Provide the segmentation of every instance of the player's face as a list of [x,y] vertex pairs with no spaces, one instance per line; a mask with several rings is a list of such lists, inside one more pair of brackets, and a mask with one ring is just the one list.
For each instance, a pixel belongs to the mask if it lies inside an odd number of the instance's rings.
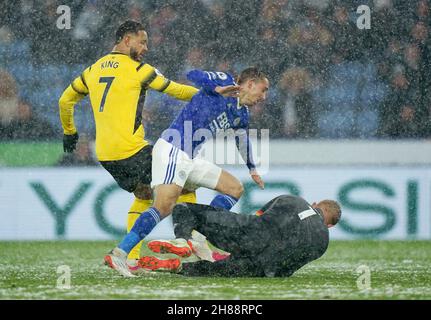
[[269,82],[266,78],[262,80],[248,80],[245,84],[241,89],[244,93],[241,103],[250,106],[256,105],[256,104],[265,100],[267,96],[267,94],[269,87]]
[[148,37],[146,32],[142,30],[141,30],[136,34],[131,34],[129,39],[128,44],[130,48],[130,56],[133,60],[137,61],[141,61],[142,60],[144,55],[148,50]]
[[334,226],[330,220],[332,220],[329,218],[333,216],[333,215],[328,208],[323,205],[320,205],[315,202],[312,202],[314,203],[310,206],[315,209],[319,209],[322,213],[323,214],[324,222],[328,228],[330,228]]

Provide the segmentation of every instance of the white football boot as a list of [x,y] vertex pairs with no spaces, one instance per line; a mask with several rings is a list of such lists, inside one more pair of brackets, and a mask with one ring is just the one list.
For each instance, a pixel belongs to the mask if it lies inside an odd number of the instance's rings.
[[104,258],[105,265],[106,265],[115,270],[125,277],[135,277],[130,271],[127,262],[127,253],[121,249],[117,247],[116,247],[107,255]]

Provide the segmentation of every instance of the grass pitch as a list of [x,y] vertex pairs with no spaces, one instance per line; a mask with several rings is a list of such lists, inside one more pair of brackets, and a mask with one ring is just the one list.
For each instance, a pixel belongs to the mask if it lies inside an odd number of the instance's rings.
[[[431,299],[431,241],[332,241],[327,252],[322,258],[307,265],[288,278],[216,278],[212,277],[190,278],[174,274],[158,273],[130,279],[123,278],[113,271],[102,265],[103,255],[114,246],[116,242],[106,241],[62,241],[36,242],[0,242],[0,299],[197,299],[365,299]],[[71,271],[70,288],[57,288],[57,283],[64,286],[62,265],[67,265]],[[367,282],[368,269],[370,277],[369,288]]]

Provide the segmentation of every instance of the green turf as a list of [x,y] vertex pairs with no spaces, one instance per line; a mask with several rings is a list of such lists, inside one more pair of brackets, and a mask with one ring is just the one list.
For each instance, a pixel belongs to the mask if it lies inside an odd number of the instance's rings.
[[35,141],[25,142],[20,141],[18,142],[0,142],[0,165],[5,166],[19,167],[28,166],[52,166],[60,159],[63,154],[63,148],[61,142],[56,141],[40,142],[33,142]]
[[[311,263],[298,271],[291,278],[189,278],[178,275],[162,273],[148,275],[144,277],[128,279],[123,278],[101,264],[102,256],[113,246],[115,242],[94,242],[61,241],[57,242],[0,242],[0,299],[192,299],[427,299],[431,299],[431,241],[421,241],[392,242],[386,241],[333,241],[325,255],[320,259]],[[57,268],[61,265],[68,265],[71,270],[71,289],[57,289]],[[357,284],[359,275],[356,271],[361,264],[370,267],[371,289],[359,290]]]

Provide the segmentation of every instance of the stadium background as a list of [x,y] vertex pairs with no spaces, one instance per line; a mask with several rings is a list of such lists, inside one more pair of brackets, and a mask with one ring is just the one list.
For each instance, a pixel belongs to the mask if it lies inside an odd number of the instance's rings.
[[[171,79],[185,81],[185,73],[192,68],[229,71],[234,74],[247,65],[259,65],[269,73],[271,85],[268,101],[251,109],[252,128],[270,129],[271,148],[270,157],[271,169],[265,177],[267,188],[264,192],[255,192],[242,166],[228,167],[247,185],[245,197],[234,210],[249,214],[262,203],[283,192],[298,194],[310,201],[333,197],[341,202],[344,210],[342,223],[331,233],[335,239],[375,238],[382,239],[431,239],[431,153],[429,138],[431,134],[430,1],[377,0],[373,1],[282,0],[276,1],[98,1],[22,1],[0,3],[0,206],[0,240],[42,239],[112,239],[123,232],[131,195],[119,190],[110,176],[98,165],[93,153],[94,123],[88,98],[75,107],[75,119],[81,138],[77,152],[72,156],[62,154],[62,133],[58,113],[58,98],[68,83],[86,67],[112,48],[113,36],[120,21],[130,18],[144,22],[149,34],[149,51],[144,59]],[[181,108],[181,102],[151,91],[147,98],[144,118],[148,140],[153,141]],[[361,3],[371,7],[371,30],[358,30],[356,9]],[[71,30],[59,30],[55,24],[60,15],[55,11],[61,3],[71,7]],[[210,198],[210,193],[202,192],[199,200],[206,203]]]

